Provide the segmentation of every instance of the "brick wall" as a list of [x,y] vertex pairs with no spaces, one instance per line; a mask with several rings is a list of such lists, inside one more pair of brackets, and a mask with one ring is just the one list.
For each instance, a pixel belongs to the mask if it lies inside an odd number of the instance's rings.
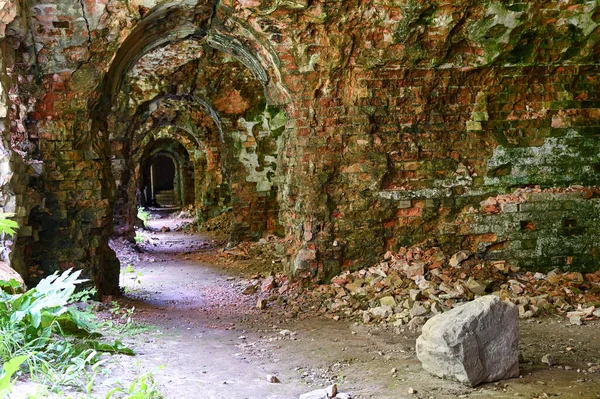
[[[417,0],[350,2],[241,2],[229,0],[220,2],[212,19],[210,7],[168,9],[160,20],[118,1],[31,4],[26,18],[31,22],[34,44],[14,34],[24,61],[18,72],[28,80],[21,97],[35,98],[35,108],[28,116],[28,132],[36,146],[31,152],[44,162],[44,174],[30,186],[44,198],[44,207],[37,208],[30,224],[40,243],[31,246],[31,263],[45,263],[44,272],[74,264],[88,268],[108,293],[116,283],[107,242],[112,226],[114,178],[110,171],[109,133],[131,134],[127,118],[135,118],[140,106],[165,90],[170,95],[188,94],[193,82],[200,97],[221,115],[231,182],[236,224],[232,238],[256,237],[281,225],[293,240],[288,266],[290,272],[325,278],[344,268],[359,268],[373,263],[384,251],[435,237],[447,252],[465,249],[533,268],[597,269],[599,261],[595,245],[598,204],[595,186],[599,171],[597,136],[600,111],[598,92],[600,40],[599,11],[595,3],[544,1],[499,2],[494,0],[449,2]],[[141,62],[155,67],[137,70],[145,77],[136,85],[129,70],[159,38],[190,34],[193,38],[160,47],[171,63],[151,54]],[[265,113],[259,117],[245,107],[258,98]],[[158,76],[170,64],[176,67],[167,78]],[[202,72],[193,80],[188,72],[201,65]]]

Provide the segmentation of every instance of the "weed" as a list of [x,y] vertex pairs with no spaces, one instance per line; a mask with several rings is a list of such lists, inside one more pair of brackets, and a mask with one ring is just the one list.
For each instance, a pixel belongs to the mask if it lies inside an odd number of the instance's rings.
[[135,306],[130,307],[132,308],[123,307],[116,301],[112,301],[110,311],[117,323],[110,322],[108,326],[109,329],[119,334],[137,335],[142,332],[153,330],[153,327],[138,323],[134,320]]
[[146,235],[139,231],[136,231],[134,239],[137,244],[145,242],[147,239]]
[[146,223],[150,220],[151,214],[142,207],[138,207],[137,216],[144,224],[145,227],[146,225]]
[[124,290],[125,293],[132,292],[136,290],[136,288],[131,288],[126,286],[126,281],[124,280],[128,277],[133,278],[135,286],[141,286],[141,279],[142,275],[143,275],[141,271],[136,271],[131,264],[127,264],[127,266],[123,269],[122,269],[120,273],[122,278],[120,286],[125,287]]
[[[126,386],[121,383],[117,383],[117,387],[110,390],[104,399],[111,399],[116,394],[120,394],[114,398],[127,399],[164,399],[164,397],[157,389],[152,372],[141,373],[133,382]],[[165,367],[162,365],[157,368],[159,370]]]

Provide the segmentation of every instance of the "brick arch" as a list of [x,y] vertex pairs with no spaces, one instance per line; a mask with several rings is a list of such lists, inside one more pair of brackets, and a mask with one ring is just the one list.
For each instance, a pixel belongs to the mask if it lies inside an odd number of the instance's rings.
[[229,182],[222,174],[218,149],[206,141],[200,140],[192,135],[185,127],[175,125],[149,131],[142,142],[140,154],[134,157],[133,163],[135,167],[135,181],[130,184],[139,184],[140,178],[140,168],[144,158],[148,156],[147,151],[155,143],[161,140],[168,140],[179,143],[188,153],[193,169],[193,196],[198,220],[203,221],[219,214],[229,205],[230,197],[230,187]]
[[[261,137],[258,144],[249,131],[231,132],[237,128],[229,116],[224,119],[204,100],[196,96],[182,95],[159,95],[140,106],[120,144],[112,146],[119,149],[129,145],[127,153],[132,154],[128,162],[126,157],[113,152],[113,162],[125,162],[121,170],[129,171],[134,170],[138,162],[135,155],[143,149],[146,141],[157,131],[175,138],[181,142],[188,141],[188,151],[192,152],[198,148],[206,154],[207,161],[203,167],[208,173],[205,177],[201,171],[202,167],[196,167],[196,191],[198,220],[202,221],[215,216],[231,206],[236,219],[231,234],[231,242],[248,238],[259,238],[278,224],[278,207],[275,192],[268,195],[260,192],[260,173],[268,175],[269,171],[257,172],[255,164],[243,165],[238,157],[256,155],[270,138]],[[135,215],[134,196],[135,176],[129,176],[126,183],[121,182],[115,210],[121,220],[128,220],[127,229],[121,229],[121,234],[132,235]],[[236,144],[234,142],[241,133],[247,137],[246,142]],[[236,154],[234,148],[243,147],[248,153]],[[123,209],[128,209],[129,218],[123,217]],[[120,173],[113,171],[117,177]],[[252,122],[250,128],[257,123]],[[236,190],[230,190],[234,186]]]
[[137,183],[137,195],[138,203],[142,206],[148,206],[153,204],[152,189],[151,185],[152,179],[149,175],[149,166],[157,156],[162,156],[171,159],[174,167],[173,186],[175,205],[182,206],[191,205],[195,203],[194,176],[194,168],[189,151],[182,143],[174,139],[161,137],[155,140],[150,140],[136,166],[135,172]]

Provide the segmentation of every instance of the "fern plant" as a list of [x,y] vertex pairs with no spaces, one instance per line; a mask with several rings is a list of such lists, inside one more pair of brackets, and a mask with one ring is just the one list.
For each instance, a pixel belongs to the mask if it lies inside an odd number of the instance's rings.
[[18,223],[8,218],[12,217],[16,215],[13,213],[0,213],[0,232],[4,233],[12,237],[16,234],[16,229],[18,229]]

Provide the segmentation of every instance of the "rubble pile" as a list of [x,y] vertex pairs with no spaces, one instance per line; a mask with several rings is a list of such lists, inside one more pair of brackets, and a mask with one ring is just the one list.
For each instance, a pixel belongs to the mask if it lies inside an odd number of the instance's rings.
[[284,306],[289,317],[306,312],[315,312],[337,320],[341,318],[362,321],[366,323],[384,323],[417,330],[433,315],[450,310],[456,306],[480,296],[492,294],[517,305],[521,319],[540,315],[557,313],[566,314],[572,324],[580,324],[586,320],[600,317],[600,272],[585,274],[575,272],[563,273],[555,270],[547,274],[522,271],[504,261],[484,261],[466,251],[461,251],[449,257],[438,247],[425,243],[408,248],[403,248],[397,253],[387,252],[382,262],[369,268],[352,272],[346,271],[331,279],[331,283],[306,287],[300,282],[290,282],[285,275],[270,276],[256,282],[257,290],[261,295],[261,309],[278,304]]
[[271,235],[256,242],[242,242],[232,248],[223,250],[220,254],[220,257],[229,259],[233,261],[240,260],[247,260],[252,259],[269,263],[281,263],[285,257],[287,243],[285,239]]
[[216,231],[227,232],[231,231],[232,226],[233,222],[233,214],[230,210],[206,221],[199,226],[199,231]]

